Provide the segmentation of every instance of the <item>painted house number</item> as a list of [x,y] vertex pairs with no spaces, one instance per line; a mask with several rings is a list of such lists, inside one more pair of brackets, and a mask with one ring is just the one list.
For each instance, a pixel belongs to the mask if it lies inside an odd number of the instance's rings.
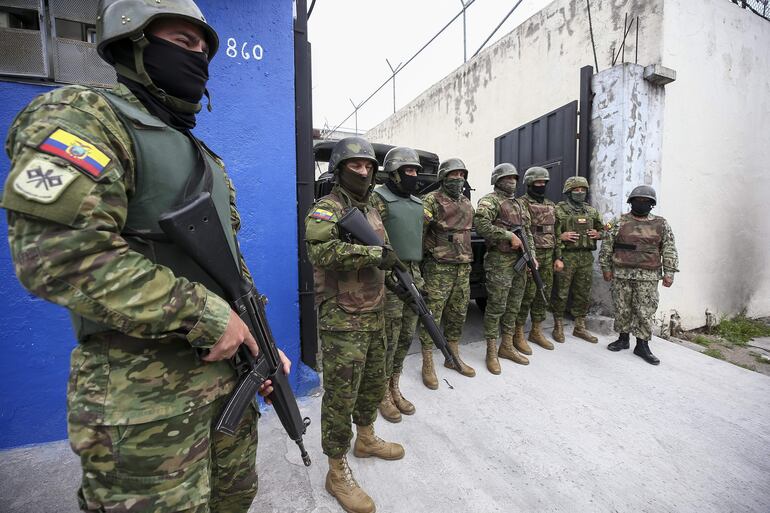
[[262,60],[264,52],[263,47],[259,44],[252,44],[249,42],[243,42],[240,46],[240,50],[237,40],[231,37],[227,39],[227,44],[226,55],[231,58],[236,58],[240,57],[244,60],[249,60],[253,58],[255,60]]

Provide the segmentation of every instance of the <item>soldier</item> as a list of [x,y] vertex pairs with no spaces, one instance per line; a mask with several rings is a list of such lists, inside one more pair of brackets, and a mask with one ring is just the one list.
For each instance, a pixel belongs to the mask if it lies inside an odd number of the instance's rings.
[[[423,246],[426,257],[422,267],[427,297],[426,302],[438,326],[444,318],[444,332],[449,349],[459,366],[458,372],[467,377],[475,377],[475,370],[461,360],[459,354],[459,344],[470,298],[470,271],[473,258],[471,246],[471,231],[474,211],[469,199],[462,194],[468,175],[465,165],[459,158],[450,158],[440,164],[438,176],[441,188],[426,195],[423,200],[425,233]],[[422,378],[425,386],[434,390],[438,388],[438,382],[433,366],[431,346],[432,342],[425,328],[420,328],[423,361]],[[446,360],[445,367],[453,368]]]
[[[425,287],[421,276],[423,208],[421,200],[414,196],[418,184],[417,175],[422,169],[416,150],[404,147],[395,147],[386,154],[383,166],[388,175],[387,183],[375,188],[371,198],[373,205],[380,214],[391,244],[399,258],[407,267],[419,289]],[[388,290],[385,297],[385,331],[387,340],[386,375],[388,382],[379,410],[383,418],[391,422],[399,422],[402,414],[410,415],[415,413],[415,406],[400,393],[399,382],[404,360],[414,335],[418,319],[417,314],[393,292]]]
[[[503,163],[493,168],[491,180],[495,190],[480,199],[474,217],[474,225],[478,234],[485,238],[487,245],[487,251],[484,258],[484,267],[486,274],[487,304],[484,314],[484,333],[487,344],[486,363],[488,370],[495,375],[501,373],[498,357],[506,358],[522,365],[527,365],[530,361],[513,347],[513,334],[520,304],[526,285],[526,265],[518,272],[513,268],[521,256],[522,243],[517,235],[510,231],[514,226],[524,226],[529,247],[535,248],[530,229],[529,211],[514,199],[518,177],[517,169],[511,163]],[[502,341],[498,350],[497,343],[498,335],[502,330]]]
[[400,444],[385,442],[375,435],[373,425],[377,415],[377,407],[384,395],[386,386],[385,366],[386,344],[384,333],[384,271],[401,264],[390,246],[374,247],[348,242],[342,239],[337,224],[347,208],[356,207],[364,213],[371,226],[387,244],[387,234],[377,210],[368,205],[378,165],[371,143],[359,137],[341,139],[334,147],[329,163],[329,172],[334,174],[335,184],[330,194],[318,200],[307,215],[305,224],[309,258],[314,266],[315,293],[323,358],[324,393],[321,410],[322,451],[328,456],[329,468],[326,478],[326,490],[335,497],[345,510],[363,513],[376,511],[374,503],[354,479],[346,458],[352,436],[351,419],[358,426],[353,455],[360,457],[379,457],[389,461],[404,457],[404,449]]
[[[555,216],[555,204],[544,196],[550,177],[547,169],[535,166],[528,169],[525,173],[524,180],[528,192],[518,200],[529,210],[540,276],[541,275],[544,285],[545,298],[550,298],[553,281],[553,271],[560,272],[563,268],[560,246],[556,243],[554,234]],[[548,350],[553,350],[554,346],[542,333],[541,324],[545,317],[547,305],[536,289],[534,280],[529,280],[519,309],[514,337],[514,346],[525,355],[531,355],[532,351],[524,337],[524,328],[528,312],[531,316],[532,325],[528,340]]]
[[650,352],[649,344],[652,334],[652,324],[658,304],[658,282],[662,277],[663,287],[670,287],[674,280],[674,273],[678,271],[678,258],[673,233],[666,219],[649,213],[657,203],[655,190],[651,186],[642,185],[633,189],[627,200],[631,205],[631,211],[608,225],[599,258],[604,280],[610,282],[615,311],[614,329],[619,333],[619,339],[607,345],[609,350],[616,351],[629,348],[629,334],[633,333],[636,338],[635,354],[651,364],[658,365],[661,361]]
[[[205,189],[210,191],[233,249],[240,223],[232,185],[224,171],[223,162],[191,134],[206,86],[209,60],[216,54],[219,39],[192,0],[168,0],[160,7],[142,0],[100,1],[97,21],[98,53],[117,70],[119,84],[110,90],[68,85],[37,97],[18,115],[9,131],[6,148],[12,163],[1,205],[8,210],[9,240],[18,280],[35,295],[69,308],[78,342],[72,353],[67,399],[69,441],[80,458],[83,472],[77,501],[83,511],[178,511],[247,512],[257,491],[256,456],[258,412],[254,403],[232,438],[214,432],[213,425],[238,378],[227,361],[244,342],[255,356],[259,348],[244,323],[216,293],[219,288],[192,259],[162,238],[157,218],[187,196]],[[199,170],[205,166],[207,179],[201,179]],[[290,364],[281,353],[286,373]],[[209,351],[199,359],[195,350]]]
[[552,334],[556,342],[564,342],[563,321],[568,296],[571,290],[572,296],[571,314],[576,319],[572,335],[592,343],[597,343],[598,339],[587,330],[585,319],[589,309],[593,269],[593,252],[596,248],[596,240],[601,238],[602,223],[598,211],[585,202],[589,187],[588,182],[584,177],[574,176],[565,180],[562,193],[567,195],[567,200],[558,203],[556,207],[556,216],[555,235],[561,248],[564,268],[559,276],[558,293],[553,303],[554,327]]

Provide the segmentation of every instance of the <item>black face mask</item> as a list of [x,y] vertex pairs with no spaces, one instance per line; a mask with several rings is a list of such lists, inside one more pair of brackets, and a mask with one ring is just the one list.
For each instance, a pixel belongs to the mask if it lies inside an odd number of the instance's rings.
[[630,204],[631,202],[631,210],[632,214],[640,217],[647,216],[650,212],[653,206],[652,202],[643,200],[638,198],[632,198]]
[[417,189],[418,183],[418,176],[410,176],[406,174],[401,170],[399,170],[398,173],[400,181],[399,187],[403,192],[405,194],[410,195],[415,193]]
[[540,199],[544,198],[546,187],[546,185],[529,185],[527,188],[530,195],[537,199]]
[[338,171],[339,183],[356,201],[364,201],[369,193],[372,172],[365,176],[360,175],[352,171],[346,170],[344,168],[340,171]]

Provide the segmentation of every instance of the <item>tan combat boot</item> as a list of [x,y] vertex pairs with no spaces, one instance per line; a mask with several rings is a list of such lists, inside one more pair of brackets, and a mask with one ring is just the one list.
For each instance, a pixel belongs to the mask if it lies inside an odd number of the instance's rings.
[[501,370],[498,358],[497,351],[497,343],[496,339],[487,339],[486,362],[487,367],[490,373],[497,375],[501,374]]
[[562,343],[565,341],[563,329],[563,322],[562,318],[554,317],[554,327],[552,333],[553,338],[557,342]]
[[[532,351],[525,339],[524,332],[524,324],[517,324],[515,328],[515,332],[513,336],[513,345],[517,351],[525,355],[531,355]],[[503,344],[505,341],[507,336],[510,337],[511,335],[503,333],[502,337],[503,339]]]
[[340,458],[328,458],[329,466],[329,470],[326,477],[325,487],[328,493],[335,497],[343,509],[349,513],[374,513],[376,509],[373,501],[360,487],[353,477],[352,472],[344,455]]
[[397,423],[402,420],[401,413],[394,403],[391,393],[391,390],[389,384],[386,387],[384,396],[379,406],[379,411],[382,417],[386,420],[393,423]]
[[414,414],[416,410],[415,406],[402,395],[400,391],[399,385],[400,373],[396,373],[391,376],[389,386],[392,399],[395,406],[402,414],[410,415]]
[[438,381],[435,372],[433,362],[433,353],[431,349],[427,349],[423,347],[422,350],[422,381],[427,388],[434,390],[438,389]]
[[575,319],[575,324],[572,335],[587,341],[591,343],[597,343],[599,339],[588,331],[585,322],[585,317],[579,317]]
[[476,374],[474,369],[466,364],[460,359],[459,352],[459,341],[448,341],[447,343],[450,354],[452,355],[458,365],[459,369],[457,369],[450,365],[448,361],[445,360],[444,365],[447,368],[451,368],[458,371],[461,374],[467,377],[474,377]]
[[397,443],[387,442],[376,436],[374,432],[373,425],[363,426],[357,425],[357,436],[354,445],[354,456],[361,458],[366,458],[372,456],[387,460],[397,460],[403,458],[405,453],[403,446]]
[[517,350],[514,344],[512,334],[502,334],[502,341],[497,355],[501,358],[505,358],[511,360],[516,363],[522,365],[529,365],[529,360]]
[[534,343],[539,345],[545,349],[550,350],[554,349],[553,345],[544,335],[541,328],[541,321],[532,321],[532,327],[529,334],[528,340]]

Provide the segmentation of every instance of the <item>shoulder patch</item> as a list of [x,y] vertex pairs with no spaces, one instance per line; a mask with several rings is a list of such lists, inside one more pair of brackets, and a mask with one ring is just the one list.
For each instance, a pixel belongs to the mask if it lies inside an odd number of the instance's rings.
[[318,221],[332,221],[334,218],[334,213],[328,210],[321,208],[315,208],[311,213],[309,217],[317,220]]
[[427,208],[424,208],[423,211],[424,215],[424,219],[428,222],[429,222],[433,219],[433,215],[431,211]]
[[37,148],[43,152],[65,159],[84,174],[95,181],[99,181],[102,177],[104,170],[111,161],[109,157],[95,146],[82,138],[60,128],[56,128]]
[[77,172],[41,157],[36,157],[27,164],[16,177],[13,182],[13,188],[15,192],[27,199],[35,202],[47,204],[55,202],[72,182],[80,176]]

